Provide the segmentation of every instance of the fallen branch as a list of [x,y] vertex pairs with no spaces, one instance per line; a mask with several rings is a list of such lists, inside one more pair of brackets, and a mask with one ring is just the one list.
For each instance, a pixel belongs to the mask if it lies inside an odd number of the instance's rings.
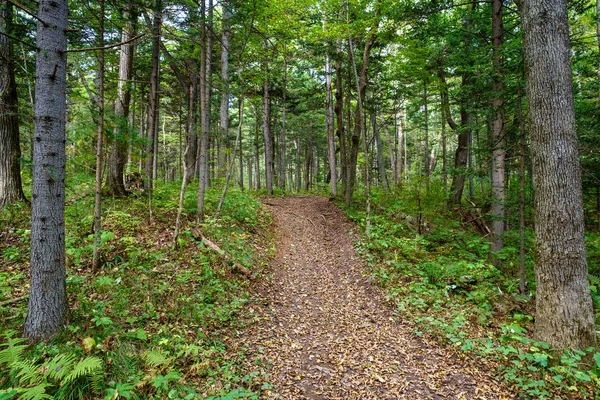
[[247,277],[250,278],[252,277],[252,272],[248,269],[238,263],[232,262],[228,254],[223,250],[216,244],[204,236],[198,227],[192,230],[192,234],[194,238],[201,241],[207,248],[216,252],[220,256],[232,264],[233,270],[238,272]]
[[25,295],[10,299],[0,302],[0,306],[4,306],[9,305],[16,303],[17,303],[22,300],[27,299],[29,296],[29,294],[27,294]]

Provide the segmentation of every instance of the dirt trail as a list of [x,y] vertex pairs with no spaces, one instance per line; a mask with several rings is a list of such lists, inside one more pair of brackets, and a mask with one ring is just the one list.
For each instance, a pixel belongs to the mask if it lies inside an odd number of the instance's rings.
[[390,308],[379,289],[370,284],[361,271],[363,266],[355,254],[350,233],[355,228],[332,203],[321,197],[289,197],[282,199],[270,199],[264,202],[273,216],[277,237],[277,253],[272,265],[273,275],[272,283],[264,293],[266,306],[259,311],[260,319],[246,336],[251,354],[272,367],[269,372],[274,388],[262,394],[264,398],[295,399],[498,399],[511,398],[489,376],[489,371],[478,370],[476,365],[467,365],[443,348],[428,344],[413,334],[413,328],[394,319]]

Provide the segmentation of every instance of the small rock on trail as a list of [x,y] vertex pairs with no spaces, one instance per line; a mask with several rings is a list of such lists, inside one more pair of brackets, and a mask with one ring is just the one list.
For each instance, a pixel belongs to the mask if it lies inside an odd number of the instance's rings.
[[249,358],[260,358],[263,365],[272,366],[267,370],[273,388],[262,392],[262,398],[285,399],[504,399],[512,397],[484,371],[478,370],[476,365],[467,365],[442,346],[428,343],[414,336],[412,326],[392,318],[392,311],[379,289],[369,283],[362,273],[363,265],[355,253],[351,231],[356,229],[326,197],[296,197],[266,199],[265,205],[273,216],[277,251],[272,263],[272,280],[264,291],[264,305],[259,312],[259,322],[251,326],[244,336],[250,350]]

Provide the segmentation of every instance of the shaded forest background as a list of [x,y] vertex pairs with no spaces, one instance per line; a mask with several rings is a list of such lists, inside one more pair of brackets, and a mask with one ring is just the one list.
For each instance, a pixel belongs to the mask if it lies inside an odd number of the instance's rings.
[[[340,0],[118,2],[71,2],[68,35],[66,166],[67,285],[74,314],[69,330],[55,344],[30,350],[37,363],[72,352],[91,363],[69,382],[53,381],[55,393],[125,393],[135,396],[256,396],[269,385],[265,372],[247,372],[228,336],[246,302],[251,302],[249,275],[258,280],[271,253],[267,216],[260,209],[255,196],[307,192],[332,196],[366,233],[358,248],[399,313],[415,313],[417,335],[429,334],[464,352],[477,354],[498,368],[510,387],[535,398],[563,393],[585,397],[596,389],[600,356],[589,346],[558,356],[531,336],[535,314],[533,172],[527,110],[522,21],[517,2]],[[568,1],[574,100],[580,160],[591,294],[596,316],[600,307],[600,135],[600,64],[597,2],[587,0]],[[18,101],[18,164],[24,197],[31,198],[34,121],[36,3],[4,1],[0,23],[4,48],[12,61]],[[26,203],[9,204],[23,196],[5,191],[2,196],[3,262],[0,308],[6,318],[5,349],[21,345],[13,331],[24,320],[29,238]],[[10,370],[0,387],[28,386]],[[182,297],[157,307],[176,283]],[[94,381],[101,368],[110,377],[103,386]],[[128,302],[144,309],[134,316],[126,311]],[[124,360],[136,352],[143,354],[133,362]],[[136,273],[152,275],[136,280]]]

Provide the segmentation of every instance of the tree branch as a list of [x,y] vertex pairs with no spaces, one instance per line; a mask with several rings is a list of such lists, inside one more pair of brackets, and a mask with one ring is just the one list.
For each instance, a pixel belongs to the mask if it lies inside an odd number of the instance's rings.
[[48,26],[48,23],[39,18],[36,14],[32,12],[25,7],[18,3],[13,0],[6,0],[7,2],[12,4],[16,7],[28,14],[32,17],[40,22],[46,27]]
[[64,52],[70,53],[79,52],[97,51],[109,49],[121,46],[122,45],[130,43],[146,35],[147,34],[143,33],[134,37],[129,40],[111,45],[103,47],[88,48],[74,49],[69,49]]
[[0,33],[8,38],[17,42],[25,45],[33,49],[37,50],[37,47],[34,45],[19,39],[8,34],[4,32],[0,31]]

